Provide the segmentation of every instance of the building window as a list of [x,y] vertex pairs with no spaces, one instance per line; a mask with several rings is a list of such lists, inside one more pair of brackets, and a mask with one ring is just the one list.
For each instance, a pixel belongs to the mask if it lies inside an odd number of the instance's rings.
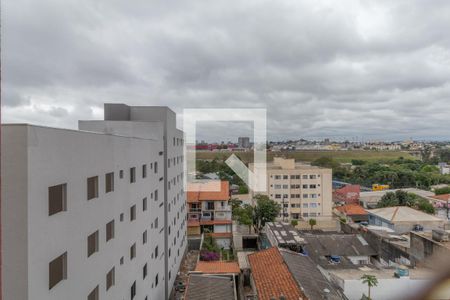
[[310,203],[310,207],[313,208],[317,208],[317,203]]
[[142,202],[143,210],[144,211],[148,210],[147,209],[147,197],[143,198]]
[[155,190],[154,195],[154,201],[158,201],[158,190]]
[[49,289],[51,289],[55,286],[61,281],[67,279],[67,252],[65,252],[65,253],[55,259],[49,263]]
[[53,186],[48,188],[48,202],[49,216],[50,216],[59,212],[66,211],[66,207],[67,185],[65,184],[61,184],[59,185]]
[[303,175],[302,178],[304,179],[308,179],[308,175]]
[[123,222],[124,220],[124,213],[121,213],[120,216],[120,222]]
[[144,280],[147,276],[147,263],[146,263],[143,268],[143,278]]
[[159,277],[158,275],[160,274],[156,274],[155,279],[155,287],[157,287],[159,280],[158,276]]
[[283,179],[288,179],[290,177],[287,175],[283,175]]
[[107,273],[106,278],[106,290],[109,290],[109,288],[115,285],[115,269],[114,267]]
[[136,281],[132,284],[131,289],[131,300],[133,300],[135,298],[136,294]]
[[99,234],[98,230],[87,237],[87,253],[88,257],[89,257],[96,252],[98,252],[99,248],[99,245],[98,240]]
[[133,167],[131,168],[130,169],[130,183],[135,183],[136,181],[136,169],[137,168]]
[[99,288],[97,285],[91,292],[88,296],[87,299],[88,300],[99,300]]
[[119,172],[119,178],[122,179],[123,179],[124,173],[123,169],[122,171],[121,169]]
[[156,246],[155,249],[154,253],[155,251],[155,259],[159,258],[158,257],[158,246]]
[[316,179],[316,175],[310,175],[309,178],[312,179]]
[[105,193],[108,193],[114,191],[114,174],[112,171],[111,173],[107,173],[105,176]]
[[115,226],[114,220],[113,220],[106,224],[106,242],[114,238],[115,231],[114,224]]
[[123,255],[120,259],[120,265],[123,265],[124,263],[124,259]]
[[142,240],[143,240],[143,244],[146,244],[147,242],[147,231],[146,229],[143,233]]
[[90,200],[98,197],[98,176],[94,176],[87,179],[87,200]]
[[154,164],[154,173],[158,173],[158,165],[156,161]]
[[134,221],[136,218],[136,205],[133,205],[130,209],[130,221]]
[[155,226],[155,229],[159,228],[158,227],[158,218],[156,218],[154,222]]
[[136,256],[136,243],[134,243],[130,248],[130,260],[133,260]]
[[146,178],[147,176],[147,165],[145,164],[143,165],[142,166],[142,178]]
[[309,188],[314,189],[316,188],[316,185],[315,184],[311,184],[310,186],[309,184]]

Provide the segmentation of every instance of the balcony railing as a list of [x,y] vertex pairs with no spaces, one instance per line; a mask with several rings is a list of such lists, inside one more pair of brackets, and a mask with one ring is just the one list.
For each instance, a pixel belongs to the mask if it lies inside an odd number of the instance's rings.
[[191,208],[190,207],[189,212],[201,212],[201,208]]

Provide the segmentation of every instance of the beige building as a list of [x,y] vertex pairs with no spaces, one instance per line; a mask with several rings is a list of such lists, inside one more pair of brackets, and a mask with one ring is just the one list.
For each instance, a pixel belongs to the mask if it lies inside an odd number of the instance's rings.
[[275,157],[273,162],[267,164],[267,178],[268,182],[267,186],[269,198],[276,201],[282,205],[282,212],[279,217],[283,219],[283,212],[286,219],[306,219],[314,218],[319,220],[332,218],[332,170],[309,165],[310,164],[296,163],[294,159],[287,159]]

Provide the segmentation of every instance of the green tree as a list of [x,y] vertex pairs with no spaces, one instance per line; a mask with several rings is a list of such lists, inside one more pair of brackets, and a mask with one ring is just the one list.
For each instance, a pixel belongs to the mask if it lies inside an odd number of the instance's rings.
[[263,228],[266,222],[271,222],[275,221],[275,219],[279,214],[281,210],[281,205],[274,201],[270,199],[265,195],[258,194],[255,196],[256,204],[254,210],[253,221],[255,229],[258,232]]
[[240,184],[238,193],[241,194],[248,194],[248,187],[244,184],[245,185],[241,185]]
[[248,226],[249,234],[251,233],[251,227],[253,224],[253,219],[254,209],[251,205],[245,204],[244,206],[236,208],[233,212],[234,216],[234,219],[238,221],[239,224]]
[[376,277],[377,276],[365,274],[361,277],[361,280],[363,284],[367,284],[368,288],[368,300],[371,300],[371,289],[372,287],[376,287],[378,285],[378,281]]
[[378,202],[377,207],[379,208],[395,206],[399,205],[398,200],[395,193],[393,192],[389,192],[382,196],[382,197],[380,201]]
[[294,228],[295,227],[298,225],[298,220],[293,219],[292,221],[291,219],[291,224]]
[[311,218],[308,222],[311,228],[312,231],[313,229],[313,228],[316,224],[317,226],[317,222],[316,219]]

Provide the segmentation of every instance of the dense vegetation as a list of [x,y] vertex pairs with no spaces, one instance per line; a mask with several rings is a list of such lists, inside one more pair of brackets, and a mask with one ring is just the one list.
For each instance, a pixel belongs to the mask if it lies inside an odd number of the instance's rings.
[[401,158],[394,160],[382,160],[374,162],[370,162],[359,160],[352,160],[352,167],[343,165],[331,158],[323,157],[311,162],[314,165],[331,168],[333,169],[333,177],[343,181],[358,184],[369,187],[373,184],[388,184],[392,188],[396,188],[415,187],[428,190],[430,186],[443,183],[450,184],[450,175],[441,175],[437,167],[428,163],[418,160],[414,160]]
[[423,211],[427,213],[433,214],[435,213],[435,209],[431,203],[427,200],[416,195],[412,193],[410,193],[400,190],[393,192],[389,192],[384,195],[378,203],[377,206],[379,208],[383,207],[400,206],[406,206],[414,208]]
[[230,182],[230,184],[234,184],[239,185],[239,193],[244,194],[248,193],[248,188],[241,178],[235,174],[233,170],[226,165],[226,163],[220,160],[215,159],[211,161],[203,160],[196,160],[196,170],[204,174],[211,173],[217,173],[221,180],[226,180]]
[[[272,161],[273,157],[282,156],[288,158],[293,158],[299,161],[311,162],[319,158],[324,157],[332,158],[334,160],[341,163],[348,163],[354,160],[367,161],[372,162],[382,160],[395,160],[403,157],[406,159],[415,159],[412,155],[404,151],[371,151],[359,150],[337,151],[311,151],[303,150],[305,151],[298,150],[300,151],[267,152],[267,161]],[[253,162],[253,152],[225,152],[203,151],[198,151],[196,154],[197,159],[202,160],[214,160],[223,161],[227,159],[231,154],[235,154],[241,160],[245,163]]]

